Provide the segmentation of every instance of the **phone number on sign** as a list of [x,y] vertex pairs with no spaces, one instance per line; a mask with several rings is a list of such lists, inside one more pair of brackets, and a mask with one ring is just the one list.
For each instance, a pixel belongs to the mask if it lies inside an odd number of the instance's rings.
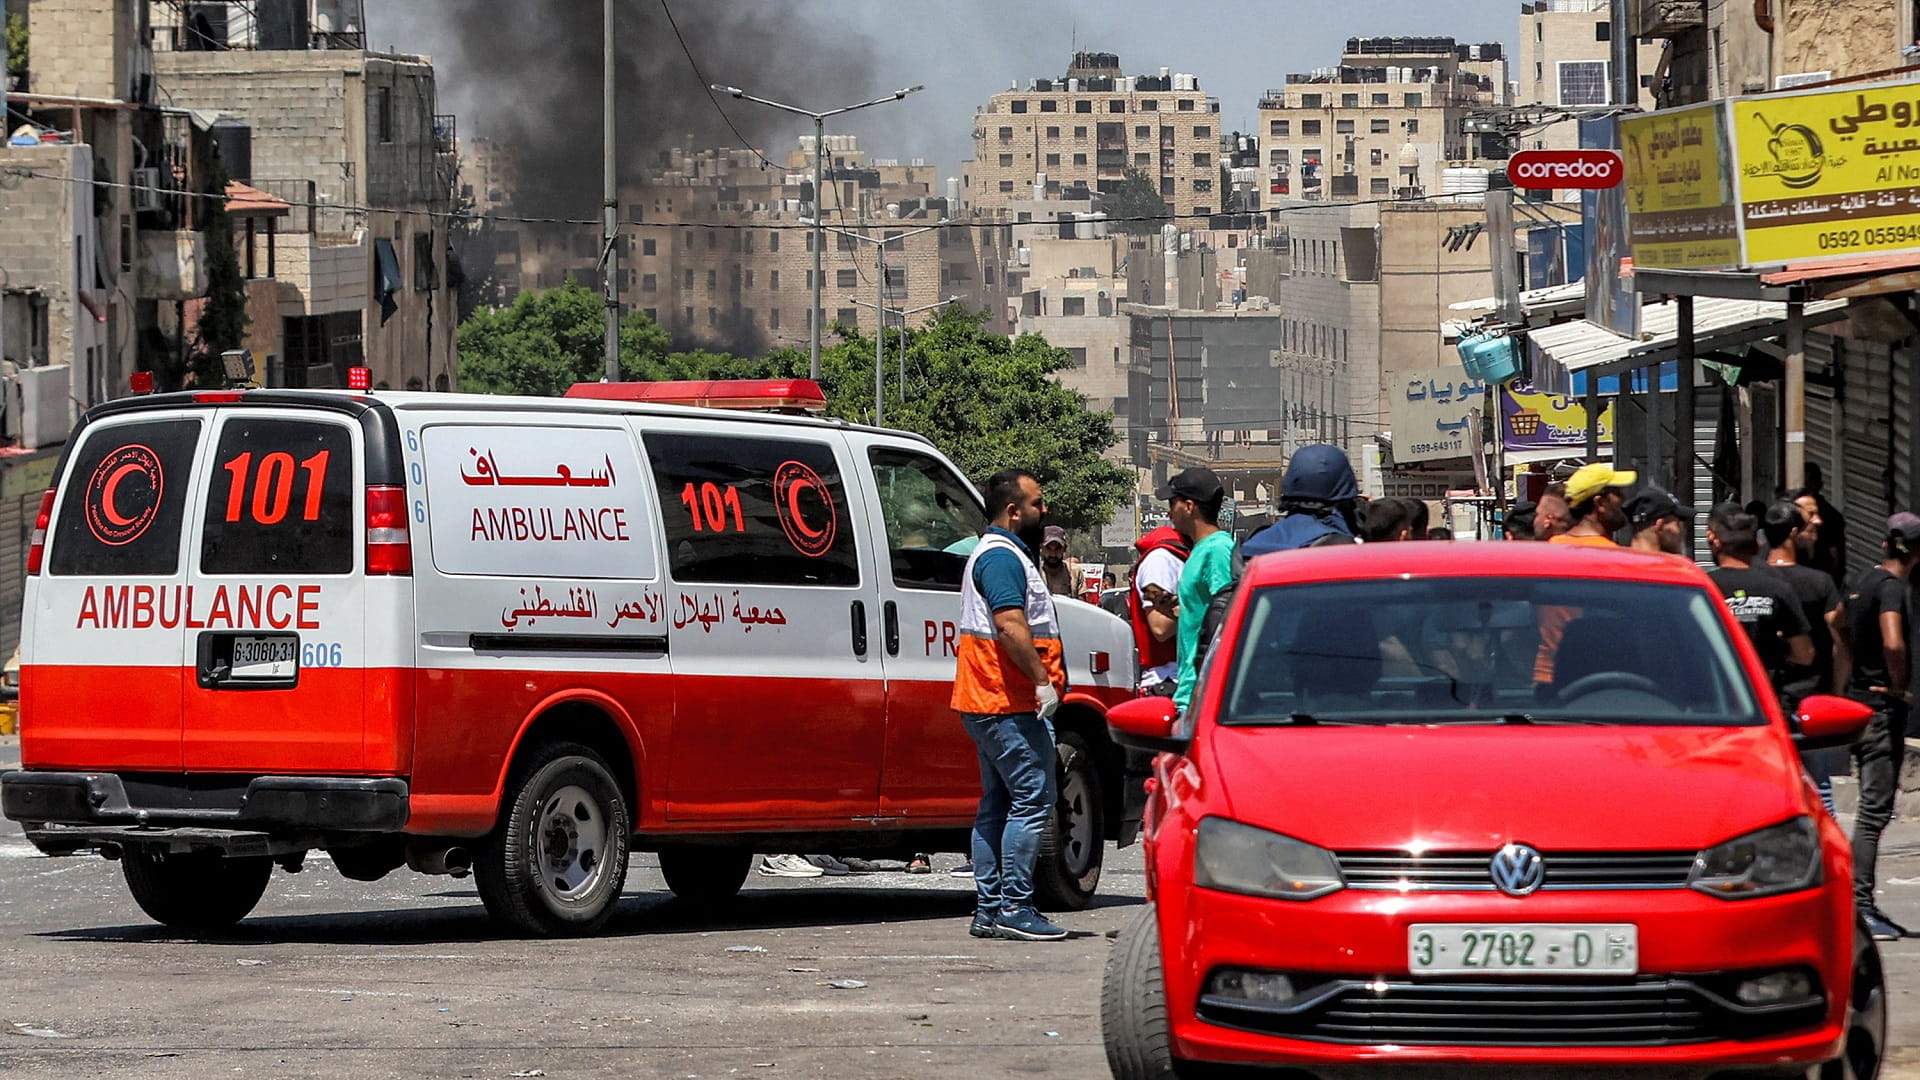
[[1920,223],[1856,229],[1846,229],[1821,232],[1817,237],[1820,250],[1847,250],[1856,248],[1908,244],[1920,244]]

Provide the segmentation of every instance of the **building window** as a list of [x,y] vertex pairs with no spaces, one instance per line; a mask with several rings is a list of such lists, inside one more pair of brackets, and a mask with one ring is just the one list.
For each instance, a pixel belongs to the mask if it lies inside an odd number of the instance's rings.
[[1381,177],[1377,177],[1370,180],[1370,193],[1374,195],[1386,195],[1390,193],[1389,186],[1389,179]]
[[1148,152],[1142,152],[1134,154],[1134,166],[1144,169],[1152,167],[1153,155]]
[[643,312],[649,322],[658,325],[658,314],[656,308],[646,308]]
[[1207,205],[1196,205],[1193,212],[1196,216],[1203,217],[1211,215],[1212,211],[1212,207]]
[[1611,38],[1611,29],[1610,22],[1603,20],[1595,22],[1595,40],[1598,42],[1608,42]]
[[768,286],[770,290],[778,290],[780,287],[780,271],[776,269],[768,271]]
[[683,309],[683,326],[690,327],[693,325],[694,317],[694,310],[692,306],[685,306]]
[[1336,122],[1336,134],[1354,134],[1356,129],[1354,120],[1350,119],[1338,119]]
[[1193,129],[1193,137],[1197,139],[1204,139],[1211,138],[1211,128],[1208,124],[1201,126],[1195,126]]
[[707,311],[707,324],[711,327],[717,327],[718,321],[717,308],[710,307],[706,309]]
[[1085,126],[1076,126],[1074,129],[1074,139],[1084,139],[1088,137],[1088,128]]
[[1423,107],[1424,98],[1422,93],[1416,92],[1409,92],[1404,95],[1404,107],[1409,108],[1419,108]]
[[690,290],[694,287],[694,272],[692,268],[685,268],[683,271],[683,289]]
[[1028,111],[1028,104],[1026,100],[1015,100],[1010,103],[1010,113],[1023,114]]
[[1010,193],[1014,191],[1015,185],[1013,180],[1001,180],[998,185],[998,190],[1002,193]]
[[1301,107],[1309,109],[1318,109],[1323,107],[1323,95],[1319,94],[1303,94],[1301,100]]
[[837,249],[842,252],[852,252],[857,250],[857,241],[853,236],[843,233],[836,233],[835,236]]
[[1120,114],[1126,112],[1126,101],[1123,99],[1111,99],[1108,104],[1109,113]]
[[780,310],[777,308],[770,308],[767,313],[767,324],[770,329],[779,329],[781,324],[780,317]]
[[1341,96],[1341,108],[1355,108],[1359,107],[1359,95],[1356,93],[1343,93]]
[[1172,177],[1162,177],[1160,183],[1162,197],[1169,197],[1175,194],[1174,188],[1175,182]]
[[1319,136],[1322,132],[1322,122],[1319,120],[1303,120],[1302,125],[1301,132],[1303,136]]
[[1057,112],[1058,101],[1051,99],[1046,99],[1039,102],[1040,111],[1044,113],[1050,113]]
[[1158,101],[1150,99],[1139,102],[1139,110],[1145,112],[1153,112],[1158,111]]
[[[745,272],[745,288],[752,289],[755,285],[755,271],[748,268]],[[736,274],[740,268],[735,267]]]
[[1269,126],[1269,136],[1276,138],[1285,138],[1290,137],[1290,120],[1271,120]]
[[1000,167],[1006,168],[1014,166],[1014,155],[1010,153],[1003,153],[998,156],[998,163]]
[[843,269],[836,270],[836,288],[853,288],[859,286],[857,269]]
[[647,292],[656,292],[658,287],[658,282],[656,274],[649,273],[642,276],[642,291]]
[[1134,132],[1135,138],[1142,139],[1151,139],[1153,134],[1153,128],[1149,125],[1136,125]]
[[1534,65],[1534,81],[1538,83],[1544,80],[1543,62],[1536,62]]
[[[1050,168],[1058,167],[1061,163],[1061,155],[1057,153],[1050,153],[1045,155],[1045,164]],[[945,239],[944,234],[942,239]]]
[[1195,100],[1190,99],[1178,99],[1178,111],[1195,111]]
[[1060,126],[1048,126],[1045,130],[1046,137],[1050,139],[1056,139],[1060,137],[1061,131]]
[[998,136],[1001,142],[1010,142],[1013,138],[1013,128],[1009,126],[1003,126],[998,129]]
[[1084,153],[1076,153],[1073,157],[1073,164],[1077,166],[1086,166],[1088,163],[1088,155]]
[[1093,112],[1091,100],[1082,99],[1075,101],[1075,113],[1080,114],[1085,114]]
[[1608,80],[1609,62],[1604,60],[1558,61],[1557,68],[1558,96],[1557,104],[1561,106],[1598,106],[1608,104]]
[[1370,134],[1390,134],[1390,123],[1389,119],[1382,117],[1370,119]]
[[657,253],[657,241],[653,238],[646,238],[642,240],[642,254],[645,256],[655,256]]
[[1389,95],[1386,93],[1373,93],[1371,96],[1371,104],[1374,106],[1387,106],[1389,103]]
[[717,270],[709,268],[706,272],[706,288],[710,291],[717,289]]
[[1193,190],[1197,192],[1211,192],[1213,184],[1211,178],[1203,178],[1193,180]]
[[1384,153],[1382,149],[1378,147],[1374,147],[1369,149],[1369,163],[1377,167],[1383,163]]
[[707,246],[708,250],[715,250],[718,246],[719,232],[710,230],[707,234]]
[[836,320],[845,326],[852,327],[858,325],[857,308],[843,307],[836,310]]
[[[1062,298],[1061,307],[1062,316],[1080,317],[1086,315],[1086,302],[1084,297],[1076,296],[1071,296]],[[1082,355],[1080,366],[1084,366],[1084,355]]]
[[1405,122],[1407,134],[1410,136],[1419,132],[1419,123],[1418,119],[1410,119]]
[[1192,162],[1195,167],[1211,167],[1211,153],[1194,153],[1192,156]]
[[[778,252],[780,247],[780,235],[778,231],[769,233],[768,242],[768,252]],[[809,233],[809,250],[811,250],[811,233]]]
[[694,245],[693,234],[692,230],[683,230],[683,249],[692,249]]
[[382,143],[391,143],[393,139],[393,111],[391,87],[379,87],[377,102],[377,118],[378,140]]
[[1073,347],[1065,349],[1070,358],[1071,366],[1077,369],[1084,369],[1087,365],[1087,350],[1083,347]]

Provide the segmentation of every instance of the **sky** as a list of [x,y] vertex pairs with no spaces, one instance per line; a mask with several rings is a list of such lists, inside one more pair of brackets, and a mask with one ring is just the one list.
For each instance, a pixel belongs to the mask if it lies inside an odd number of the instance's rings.
[[[1153,73],[1161,66],[1197,75],[1202,90],[1220,100],[1223,129],[1250,131],[1257,127],[1257,99],[1264,89],[1282,86],[1285,73],[1337,64],[1345,39],[1352,36],[1451,36],[1464,43],[1515,41],[1519,0],[1212,0],[1204,4],[1166,0],[783,0],[783,13],[814,37],[798,35],[795,48],[826,38],[858,46],[835,53],[865,57],[861,69],[829,73],[841,100],[793,103],[819,110],[878,96],[909,84],[925,84],[925,91],[849,118],[838,130],[860,135],[862,146],[879,157],[928,159],[951,176],[971,153],[972,114],[991,94],[1035,77],[1061,75],[1074,48],[1118,53],[1125,74]],[[458,113],[462,136],[487,135],[498,111],[524,106],[513,94],[490,93],[488,73],[470,69],[445,21],[472,0],[365,0],[370,47],[433,55],[442,110]],[[767,59],[702,43],[695,55],[711,80],[755,91],[755,72]],[[754,8],[767,0],[674,0],[683,22],[715,7]],[[540,42],[527,42],[527,66],[541,64]],[[654,5],[660,0],[616,0],[623,5]],[[756,108],[724,98],[730,108]],[[570,5],[588,5],[592,0],[559,0]]]

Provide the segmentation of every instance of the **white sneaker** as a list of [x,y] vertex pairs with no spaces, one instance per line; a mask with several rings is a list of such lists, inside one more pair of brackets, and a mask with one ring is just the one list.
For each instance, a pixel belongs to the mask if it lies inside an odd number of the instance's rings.
[[825,854],[805,855],[803,860],[820,869],[825,876],[846,876],[852,873],[852,869],[845,863],[833,856]]
[[796,878],[808,878],[822,876],[825,871],[797,855],[784,854],[778,855],[764,856],[758,872],[768,876]]

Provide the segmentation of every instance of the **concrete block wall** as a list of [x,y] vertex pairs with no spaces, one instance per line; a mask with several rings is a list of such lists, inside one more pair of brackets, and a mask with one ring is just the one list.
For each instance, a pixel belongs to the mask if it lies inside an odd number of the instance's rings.
[[135,0],[34,0],[30,13],[31,40],[29,86],[32,93],[117,100],[128,97],[133,56],[140,46]]
[[251,126],[253,175],[257,178],[314,180],[318,201],[349,205],[361,202],[362,154],[355,151],[350,137],[360,129],[361,119],[349,124],[349,85],[359,88],[365,62],[361,54],[342,51],[310,52],[169,52],[156,55],[156,69],[173,106],[221,111],[243,120]]
[[[0,178],[0,266],[6,267],[10,287],[42,289],[48,296],[48,362],[72,364],[78,380],[84,377],[88,350],[104,348],[108,341],[107,328],[81,305],[77,293],[77,245],[82,256],[92,247],[94,231],[89,187],[71,181],[91,178],[91,160],[87,146],[50,145],[33,147],[0,146],[0,166],[26,167],[47,178]],[[103,306],[109,299],[98,297]]]
[[361,310],[368,304],[371,252],[363,234],[356,234],[358,238],[351,243],[325,243],[330,238],[305,235],[282,236],[277,238],[276,275],[281,287],[279,313],[283,318]]

